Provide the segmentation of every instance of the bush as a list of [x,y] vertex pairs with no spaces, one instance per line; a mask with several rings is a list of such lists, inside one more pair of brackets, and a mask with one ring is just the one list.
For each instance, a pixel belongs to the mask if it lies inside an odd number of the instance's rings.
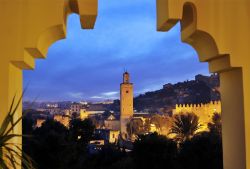
[[154,133],[149,135],[141,136],[135,141],[134,146],[134,151],[133,149],[132,155],[133,161],[136,169],[142,168],[147,169],[153,169],[166,168],[173,169],[175,168],[177,151],[177,144],[173,141],[168,139],[164,136],[159,135],[156,133]]
[[205,132],[201,134],[194,137],[189,141],[184,142],[181,146],[180,151],[178,157],[179,164],[181,164],[180,168],[191,169],[198,169],[202,168],[203,169],[223,169],[222,147],[222,143],[221,138],[217,135],[213,135]]

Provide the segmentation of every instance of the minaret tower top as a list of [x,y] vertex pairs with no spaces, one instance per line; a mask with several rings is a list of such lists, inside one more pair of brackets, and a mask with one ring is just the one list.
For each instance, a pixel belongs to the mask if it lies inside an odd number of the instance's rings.
[[123,83],[129,83],[129,77],[130,79],[129,74],[127,71],[123,73]]

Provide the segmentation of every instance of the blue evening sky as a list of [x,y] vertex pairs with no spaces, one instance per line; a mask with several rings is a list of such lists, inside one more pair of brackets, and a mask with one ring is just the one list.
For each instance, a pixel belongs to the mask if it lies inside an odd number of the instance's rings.
[[173,83],[181,81],[193,79],[197,73],[208,74],[208,64],[199,62],[197,54],[193,48],[187,44],[181,42],[180,37],[180,24],[178,24],[168,32],[156,32],[156,5],[154,0],[99,0],[99,12],[94,30],[85,30],[81,29],[78,15],[73,14],[68,17],[67,38],[56,42],[49,49],[46,60],[36,60],[36,67],[34,71],[24,71],[24,86],[28,86],[28,90],[26,93],[25,100],[33,100],[36,98],[41,101],[56,101],[69,100],[73,101],[86,100],[94,100],[114,99],[119,97],[119,87],[122,80],[122,74],[125,67],[131,75],[131,82],[134,83],[134,93],[137,94],[162,88],[162,85],[170,82]]

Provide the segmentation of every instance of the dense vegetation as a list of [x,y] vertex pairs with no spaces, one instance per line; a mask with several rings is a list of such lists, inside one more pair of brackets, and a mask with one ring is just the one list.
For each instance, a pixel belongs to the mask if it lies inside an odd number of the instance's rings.
[[[146,135],[140,135],[134,143],[134,147],[132,152],[127,152],[122,148],[116,145],[105,145],[99,153],[90,155],[87,148],[89,140],[91,140],[93,135],[94,126],[89,119],[83,121],[75,119],[71,121],[69,129],[65,127],[61,124],[52,120],[47,120],[41,127],[34,130],[32,128],[32,120],[25,118],[23,121],[23,133],[32,136],[23,138],[23,151],[30,155],[36,163],[36,167],[39,169],[109,169],[157,169],[161,168],[172,169],[222,169],[222,152],[221,129],[221,122],[220,117],[217,113],[213,118],[213,122],[209,124],[210,131],[197,134],[192,133],[197,129],[198,123],[189,123],[192,125],[178,125],[174,127],[179,133],[178,137],[182,136],[181,131],[190,131],[191,136],[183,135],[186,138],[180,142],[155,133]],[[189,117],[186,120],[183,116],[181,120],[186,121],[189,119],[193,120],[195,117]]]

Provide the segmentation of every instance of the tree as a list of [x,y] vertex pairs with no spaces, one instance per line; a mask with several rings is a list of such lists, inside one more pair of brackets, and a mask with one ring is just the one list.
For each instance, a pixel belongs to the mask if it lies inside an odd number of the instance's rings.
[[86,119],[82,121],[79,119],[73,119],[70,123],[70,128],[67,128],[59,122],[52,120],[47,120],[43,123],[41,127],[36,129],[32,133],[32,137],[29,138],[29,140],[24,140],[24,145],[26,145],[25,152],[29,154],[33,158],[37,165],[37,169],[69,169],[67,168],[76,169],[82,169],[87,160],[87,145],[92,137],[94,131],[94,127],[90,119]]
[[32,140],[30,141],[29,148],[32,150],[31,155],[36,162],[39,169],[60,169],[69,168],[69,163],[72,156],[74,156],[75,151],[72,148],[70,143],[68,139],[68,130],[65,126],[58,122],[53,120],[46,120],[42,125],[41,127],[36,129],[33,133]]
[[130,120],[127,124],[127,129],[126,127],[127,132],[131,138],[133,135],[138,135],[143,133],[144,132],[143,121],[140,119],[134,119]]
[[28,118],[27,116],[24,116],[22,120],[22,133],[26,135],[28,135],[32,134],[33,130],[33,128],[34,122],[32,118]]
[[210,133],[206,132],[202,132],[193,137],[191,140],[186,141],[183,143],[179,152],[178,159],[180,166],[180,168],[191,169],[223,169],[223,165],[222,144],[222,140],[220,136],[218,135],[214,135]]
[[102,147],[102,149],[98,152],[100,153],[90,155],[88,159],[84,165],[88,169],[106,169],[113,168],[113,164],[114,164],[121,160],[127,156],[126,153],[119,149],[116,145],[112,144],[107,144]]
[[89,118],[92,122],[92,123],[95,127],[96,128],[101,128],[104,124],[104,120],[102,119],[103,118],[97,115],[96,115],[94,116],[93,116]]
[[146,133],[150,132],[151,124],[151,120],[147,118],[146,120],[145,118],[144,127],[143,125],[144,129],[145,134]]
[[165,126],[166,129],[167,127],[167,126],[169,123],[169,121],[167,117],[162,116],[158,114],[156,114],[152,116],[150,120],[151,124],[154,124],[156,127],[160,132],[161,135],[162,133],[162,132]]
[[187,140],[189,140],[195,135],[197,131],[202,125],[199,124],[199,117],[193,113],[182,113],[178,114],[173,117],[173,121],[172,125],[170,129],[169,135],[172,134],[174,134],[174,139],[179,143],[181,143]]
[[30,117],[26,116],[24,116],[22,120],[22,135],[23,133],[22,140],[22,150],[24,154],[29,154],[33,151],[30,148],[30,143],[33,138],[32,139],[33,126],[34,122]]
[[143,168],[144,169],[157,169],[164,168],[175,169],[177,150],[177,144],[173,141],[169,139],[168,140],[165,136],[159,135],[156,133],[152,133],[154,134],[144,135],[140,135],[138,139],[134,142],[134,148],[132,152],[132,156],[133,162],[135,166],[135,169]]
[[71,137],[73,140],[74,141],[80,144],[82,144],[86,145],[90,141],[93,136],[94,131],[95,127],[90,119],[80,120],[82,119],[74,119],[70,121],[69,132],[70,130]]
[[222,132],[222,125],[221,118],[221,114],[217,113],[214,113],[212,117],[212,122],[210,123],[208,123],[208,127],[209,131],[213,134],[217,134],[217,135],[221,136]]

